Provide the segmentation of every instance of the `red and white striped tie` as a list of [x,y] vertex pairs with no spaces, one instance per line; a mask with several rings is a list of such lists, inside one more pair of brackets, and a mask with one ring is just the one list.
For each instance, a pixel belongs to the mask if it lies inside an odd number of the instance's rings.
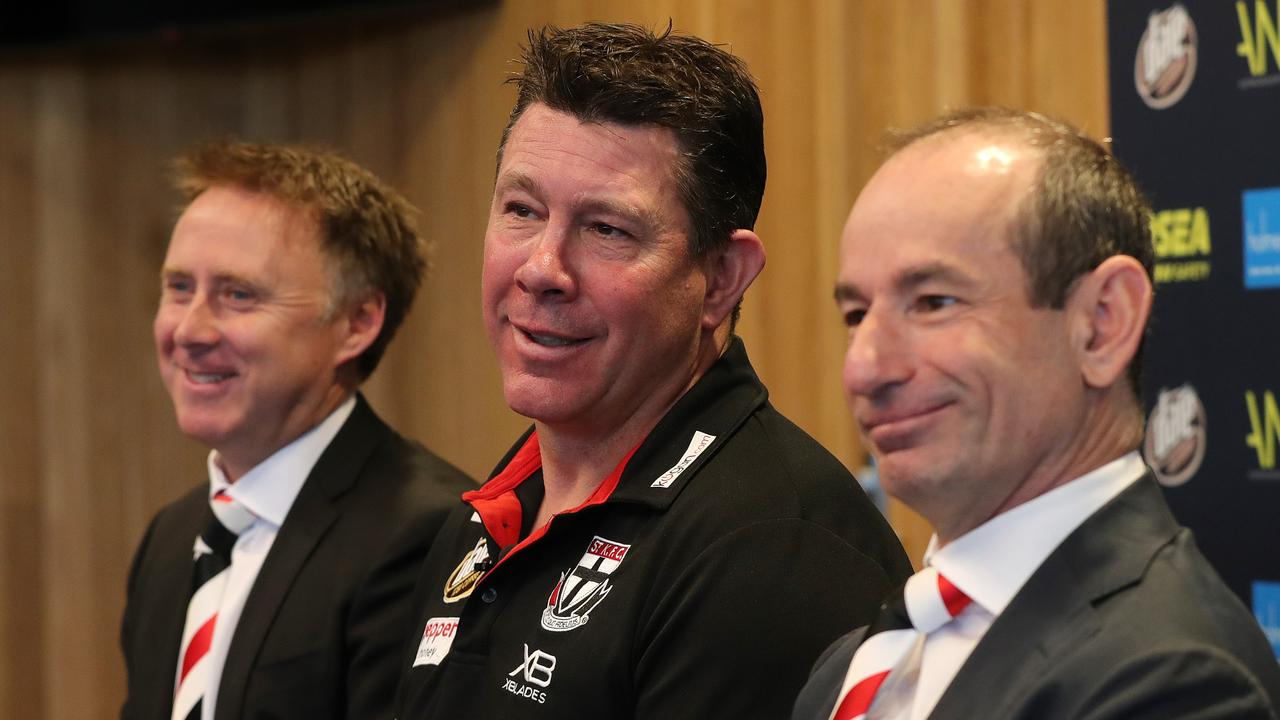
[[858,720],[865,717],[878,691],[894,668],[905,657],[921,635],[927,635],[949,622],[970,604],[971,599],[933,568],[927,567],[908,579],[901,593],[896,593],[882,606],[880,614],[870,627],[867,636],[854,655],[842,687],[842,698],[831,715],[831,720]]
[[231,551],[237,537],[253,523],[254,515],[221,490],[209,501],[212,512],[207,528],[194,542],[195,570],[192,596],[189,602],[180,650],[171,720],[199,720],[202,713],[202,700],[209,683],[209,664],[206,660],[213,636],[224,587],[229,574]]

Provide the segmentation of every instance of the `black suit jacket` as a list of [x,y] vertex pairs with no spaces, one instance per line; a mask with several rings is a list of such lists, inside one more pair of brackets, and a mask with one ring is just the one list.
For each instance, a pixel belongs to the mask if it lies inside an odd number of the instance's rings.
[[[344,718],[360,720],[389,717],[403,643],[412,626],[411,592],[421,561],[447,513],[460,493],[475,486],[462,472],[388,428],[360,396],[354,411],[321,456],[299,492],[257,576],[231,640],[218,695],[217,720],[243,718],[317,720]],[[206,482],[158,512],[142,540],[131,567],[121,638],[128,676],[128,694],[120,716],[127,720],[169,720],[178,652],[193,575],[192,546],[207,517],[208,488]]]
[[[984,718],[1038,720],[1075,719],[1272,718],[1280,702],[1280,667],[1254,618],[1220,579],[1195,546],[1190,531],[1177,525],[1154,479],[1147,476],[1120,494],[1074,531],[1035,572],[973,650],[929,716],[933,720]],[[795,704],[794,720],[828,719],[853,654],[862,641],[865,627],[841,638],[825,652]]]

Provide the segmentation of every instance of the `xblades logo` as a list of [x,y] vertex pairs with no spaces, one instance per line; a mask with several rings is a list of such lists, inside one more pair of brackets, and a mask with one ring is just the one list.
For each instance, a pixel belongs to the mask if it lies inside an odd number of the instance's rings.
[[508,674],[508,678],[504,681],[503,688],[512,694],[542,703],[546,702],[546,693],[511,678],[523,677],[524,682],[545,689],[550,685],[557,662],[555,656],[536,649],[531,653],[528,645],[523,643],[524,661]]

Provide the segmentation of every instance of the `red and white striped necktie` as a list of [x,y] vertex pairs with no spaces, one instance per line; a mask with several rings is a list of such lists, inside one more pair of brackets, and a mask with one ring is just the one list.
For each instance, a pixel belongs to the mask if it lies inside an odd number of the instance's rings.
[[882,606],[880,614],[868,630],[867,636],[854,654],[842,688],[843,696],[831,716],[831,720],[858,720],[865,717],[878,691],[889,675],[908,653],[921,635],[927,635],[949,622],[970,604],[971,599],[933,568],[927,567],[908,579],[901,592],[897,592]]
[[210,501],[212,515],[205,530],[194,542],[195,567],[192,597],[189,602],[180,650],[171,720],[199,720],[202,712],[202,700],[209,683],[209,663],[207,659],[213,636],[222,595],[229,574],[231,551],[238,536],[253,523],[255,516],[221,490]]

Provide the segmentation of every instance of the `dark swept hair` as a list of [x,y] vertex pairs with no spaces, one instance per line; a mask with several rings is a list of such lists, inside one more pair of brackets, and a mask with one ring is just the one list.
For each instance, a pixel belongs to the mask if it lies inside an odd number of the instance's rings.
[[329,262],[332,289],[326,313],[331,316],[372,291],[380,291],[386,298],[385,322],[374,342],[355,360],[361,381],[373,372],[409,310],[426,270],[425,248],[412,222],[416,211],[406,199],[367,170],[332,151],[302,146],[257,144],[233,140],[220,140],[196,147],[175,161],[175,185],[189,203],[205,191],[216,186],[228,186],[266,195],[309,214],[317,223],[321,248]]
[[570,29],[550,27],[529,31],[521,60],[524,70],[507,81],[517,86],[518,95],[498,151],[498,165],[513,126],[531,104],[538,103],[573,115],[583,122],[610,122],[628,125],[650,124],[671,129],[682,159],[673,174],[693,227],[688,250],[698,260],[726,247],[734,229],[753,229],[761,205],[766,178],[762,114],[757,88],[744,63],[724,50],[701,39],[672,33],[670,26],[660,35],[638,25],[590,23]]
[[[1111,256],[1124,255],[1137,259],[1151,279],[1154,262],[1150,204],[1130,173],[1101,144],[1070,125],[1042,114],[997,107],[983,107],[955,111],[908,130],[891,134],[889,150],[893,154],[925,138],[949,132],[981,132],[1013,137],[1039,153],[1041,160],[1032,190],[1020,207],[1013,230],[1014,248],[1026,273],[1030,300],[1033,306],[1062,309],[1077,280]],[[1135,397],[1140,398],[1143,339],[1127,370]]]

